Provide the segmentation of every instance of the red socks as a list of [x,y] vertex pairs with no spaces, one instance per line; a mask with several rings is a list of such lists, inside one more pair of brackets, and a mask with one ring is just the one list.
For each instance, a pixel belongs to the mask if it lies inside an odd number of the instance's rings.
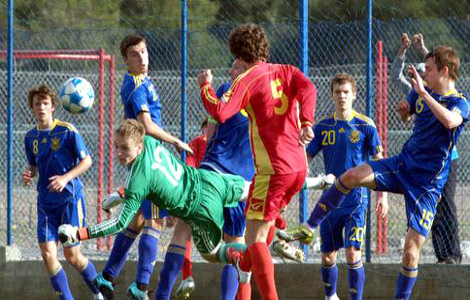
[[266,243],[262,242],[258,242],[251,245],[248,249],[251,257],[253,276],[254,276],[260,292],[262,296],[263,300],[276,300],[278,299],[276,287],[274,277],[274,267],[270,253],[269,249]]
[[238,289],[236,297],[236,300],[251,300],[251,285],[250,283],[246,283],[244,284],[240,283]]
[[182,277],[184,281],[187,277],[192,277],[193,275],[192,271],[191,252],[191,239],[187,239],[189,240],[186,243],[186,248],[185,252],[183,265],[182,270]]

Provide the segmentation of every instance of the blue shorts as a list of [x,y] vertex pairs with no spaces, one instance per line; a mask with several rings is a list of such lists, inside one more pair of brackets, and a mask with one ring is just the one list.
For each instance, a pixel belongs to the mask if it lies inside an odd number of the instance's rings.
[[168,217],[167,216],[169,215],[167,211],[165,210],[160,209],[156,204],[154,204],[148,200],[144,200],[141,206],[141,210],[145,220]]
[[[63,224],[69,224],[79,228],[86,226],[85,219],[86,215],[85,208],[85,199],[82,191],[76,195],[72,201],[68,201],[64,205],[51,207],[39,205],[37,207],[37,213],[38,217],[37,224],[37,235],[39,243],[58,241],[58,227]],[[77,243],[71,246],[79,245]]]
[[[239,237],[243,237],[244,235],[246,225],[245,216],[245,212],[246,202],[239,202],[238,206],[234,207],[224,207],[223,209],[224,217],[224,221],[223,232],[228,235],[233,236]],[[218,173],[220,173],[213,169],[209,166],[205,165],[201,165],[200,168],[203,169]]]
[[437,204],[442,191],[436,183],[423,183],[418,181],[419,177],[415,178],[405,170],[405,166],[398,156],[395,156],[390,158],[368,162],[374,173],[377,190],[403,194],[405,199],[406,211],[408,227],[413,229],[425,237],[428,237],[436,212]]
[[[326,253],[339,250],[341,248],[345,248],[354,247],[360,250],[364,240],[366,225],[365,215],[366,211],[367,203],[361,203],[356,206],[348,207],[341,207],[334,210],[327,216],[320,226],[321,250],[322,253]],[[344,230],[344,237],[343,234],[343,228]]]

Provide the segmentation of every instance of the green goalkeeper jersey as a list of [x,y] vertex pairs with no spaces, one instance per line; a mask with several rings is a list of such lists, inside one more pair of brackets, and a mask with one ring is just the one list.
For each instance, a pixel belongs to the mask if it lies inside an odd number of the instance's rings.
[[[224,176],[207,171],[195,169],[186,165],[167,150],[161,142],[147,135],[144,140],[144,147],[142,153],[137,156],[134,162],[129,168],[125,186],[125,195],[119,212],[114,218],[99,224],[89,226],[88,230],[91,238],[110,235],[120,232],[127,227],[145,199],[149,200],[172,215],[181,219],[189,224],[193,224],[197,220],[201,222],[213,221],[219,228],[223,222],[223,206],[231,207],[237,205],[243,191],[244,180],[238,176]],[[212,185],[216,188],[206,194],[206,189]]]

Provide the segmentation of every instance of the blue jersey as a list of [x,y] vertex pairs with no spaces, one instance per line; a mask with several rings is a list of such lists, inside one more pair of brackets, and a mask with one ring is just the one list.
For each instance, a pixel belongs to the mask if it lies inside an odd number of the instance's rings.
[[[212,137],[208,142],[204,159],[201,163],[201,167],[212,169],[225,174],[233,174],[242,176],[246,181],[251,181],[254,174],[254,165],[252,152],[249,137],[249,124],[246,112],[242,110],[227,120],[223,123],[217,125],[216,131]],[[217,97],[221,97],[230,87],[230,82],[220,86],[217,92]]]
[[124,76],[124,80],[121,89],[121,98],[123,102],[125,118],[136,119],[141,112],[146,112],[150,113],[152,121],[160,127],[162,127],[161,109],[161,105],[158,94],[155,87],[148,77],[141,75],[133,75],[128,73]]
[[50,130],[40,130],[37,128],[28,131],[25,137],[25,149],[27,158],[29,165],[37,167],[39,173],[39,177],[37,186],[38,194],[38,205],[42,206],[51,207],[62,205],[67,201],[72,202],[75,196],[79,194],[82,189],[82,183],[77,177],[69,181],[62,192],[52,192],[47,188],[50,182],[49,178],[55,175],[62,175],[68,172],[72,169],[83,159],[89,154],[81,136],[72,124],[55,120]]
[[[365,162],[369,155],[376,156],[381,150],[381,145],[377,130],[373,121],[367,117],[352,110],[352,117],[348,120],[338,120],[335,116],[323,120],[314,126],[314,138],[308,146],[306,150],[309,156],[314,157],[318,152],[322,150],[325,169],[325,173],[333,174],[337,177],[341,176],[346,170],[359,165]],[[367,203],[367,194],[365,190],[358,188],[351,192],[343,203],[341,207],[354,206],[360,203]]]
[[436,183],[441,190],[447,180],[450,164],[451,155],[461,131],[468,118],[469,112],[469,105],[467,96],[454,90],[444,95],[430,92],[431,96],[442,105],[451,111],[459,113],[462,117],[463,121],[461,125],[451,130],[445,128],[443,124],[437,119],[424,100],[413,90],[408,94],[407,99],[410,105],[410,113],[416,115],[414,122],[413,132],[408,141],[404,144],[400,157],[408,173],[413,175],[414,179],[421,183],[427,184]]

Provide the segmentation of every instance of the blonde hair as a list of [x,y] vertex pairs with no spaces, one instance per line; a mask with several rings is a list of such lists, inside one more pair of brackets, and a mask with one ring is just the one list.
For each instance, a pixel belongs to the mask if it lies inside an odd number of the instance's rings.
[[115,131],[115,135],[125,139],[132,139],[136,144],[143,143],[144,138],[145,134],[145,129],[143,125],[139,122],[137,120],[131,119],[125,119]]

